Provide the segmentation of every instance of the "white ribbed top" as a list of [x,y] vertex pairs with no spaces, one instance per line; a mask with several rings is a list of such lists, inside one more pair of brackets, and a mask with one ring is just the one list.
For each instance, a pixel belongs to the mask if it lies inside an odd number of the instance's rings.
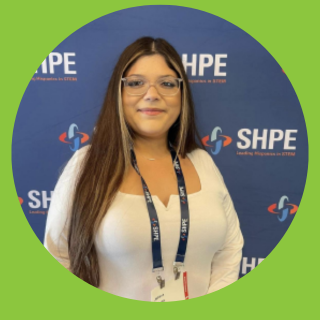
[[[197,149],[187,155],[192,162],[199,176],[201,184],[201,190],[188,196],[190,219],[190,226],[188,244],[185,261],[185,268],[188,274],[189,299],[204,295],[220,289],[230,284],[238,279],[243,243],[243,239],[239,226],[239,221],[232,202],[221,175],[209,154],[205,150]],[[95,239],[95,243],[100,267],[100,289],[119,296],[137,300],[150,301],[151,290],[158,285],[156,279],[156,274],[152,272],[152,261],[150,221],[144,195],[135,195],[118,192],[110,208],[102,221]],[[48,251],[62,264],[68,269],[69,265],[67,249],[68,215],[70,211],[70,198],[75,186],[74,180],[81,160],[89,145],[75,152],[65,168],[55,188],[48,214],[44,244]],[[152,196],[158,216],[161,233],[161,240],[163,264],[165,269],[161,275],[168,281],[173,278],[172,265],[176,255],[179,242],[180,230],[180,208],[179,195],[171,195],[166,208],[157,196]]]

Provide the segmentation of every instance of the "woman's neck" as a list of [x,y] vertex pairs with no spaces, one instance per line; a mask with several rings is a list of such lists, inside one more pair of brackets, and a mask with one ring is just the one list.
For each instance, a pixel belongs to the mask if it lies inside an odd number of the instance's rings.
[[168,155],[170,151],[169,151],[167,139],[167,134],[166,136],[154,138],[144,137],[136,137],[134,141],[134,151],[146,157],[158,158],[162,158],[167,156]]

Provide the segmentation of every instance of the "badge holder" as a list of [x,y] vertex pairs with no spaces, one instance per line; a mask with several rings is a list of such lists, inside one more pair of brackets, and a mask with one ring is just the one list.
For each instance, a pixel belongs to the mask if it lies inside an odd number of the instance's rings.
[[165,279],[162,279],[161,275],[160,277],[160,272],[163,271],[164,271],[164,267],[160,267],[160,268],[153,269],[153,272],[157,272],[158,275],[157,275],[156,279],[159,285],[160,289],[163,289],[165,286]]
[[184,268],[184,263],[178,262],[174,262],[173,265],[174,279],[177,280],[181,277],[180,276],[183,266]]

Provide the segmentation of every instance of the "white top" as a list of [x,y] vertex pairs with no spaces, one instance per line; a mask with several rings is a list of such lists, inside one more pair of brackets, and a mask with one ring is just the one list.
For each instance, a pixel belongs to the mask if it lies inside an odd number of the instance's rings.
[[[201,191],[188,195],[190,222],[189,236],[185,262],[185,269],[188,273],[188,286],[190,299],[216,291],[236,281],[238,277],[242,255],[243,239],[239,226],[239,221],[229,194],[219,171],[209,154],[205,150],[197,149],[187,155],[192,162],[199,176],[201,184]],[[119,296],[137,300],[150,301],[151,295],[151,290],[157,286],[156,274],[152,272],[152,257],[150,221],[144,195],[134,195],[118,192],[110,208],[102,221],[95,238],[95,245],[98,257],[100,272],[100,289]],[[51,202],[46,225],[44,245],[54,258],[69,269],[67,242],[68,222],[67,218],[70,211],[71,195],[75,187],[75,180],[79,163],[89,146],[85,146],[76,152],[69,161],[58,181]],[[173,276],[173,264],[177,251],[180,233],[180,208],[179,195],[170,195],[167,209],[157,196],[152,196],[158,216],[161,234],[162,255],[164,268],[162,275],[167,280],[171,280]]]

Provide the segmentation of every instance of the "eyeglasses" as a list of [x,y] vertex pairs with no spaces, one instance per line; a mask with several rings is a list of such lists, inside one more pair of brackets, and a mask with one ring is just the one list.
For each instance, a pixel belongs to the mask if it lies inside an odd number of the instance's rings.
[[160,77],[153,85],[145,78],[141,76],[130,76],[121,79],[124,83],[124,88],[126,92],[130,95],[142,95],[146,93],[152,85],[156,88],[159,94],[168,96],[172,96],[178,94],[180,87],[180,83],[184,80],[170,76]]

